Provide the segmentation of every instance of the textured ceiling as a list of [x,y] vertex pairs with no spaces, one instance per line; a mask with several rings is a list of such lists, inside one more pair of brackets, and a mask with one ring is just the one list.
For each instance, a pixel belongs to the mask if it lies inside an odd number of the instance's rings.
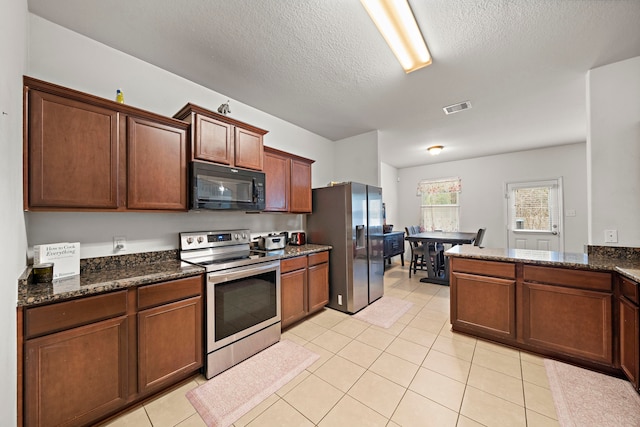
[[[640,0],[414,0],[410,1],[433,57],[433,65],[406,75],[358,0],[28,0],[30,12],[235,99],[335,141],[376,129],[380,131],[381,160],[397,168],[570,143],[586,141],[586,73],[589,69],[640,55]],[[445,117],[441,107],[466,100],[472,101],[473,109]],[[437,157],[427,155],[426,147],[444,144],[445,150]]]

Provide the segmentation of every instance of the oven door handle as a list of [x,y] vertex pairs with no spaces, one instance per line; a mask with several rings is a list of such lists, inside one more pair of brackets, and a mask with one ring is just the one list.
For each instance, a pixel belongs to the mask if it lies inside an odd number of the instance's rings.
[[208,275],[208,281],[211,283],[220,283],[253,276],[264,272],[276,270],[279,277],[279,261],[275,262],[269,262],[260,264],[249,268],[245,267],[237,267],[232,269],[215,272],[210,272]]

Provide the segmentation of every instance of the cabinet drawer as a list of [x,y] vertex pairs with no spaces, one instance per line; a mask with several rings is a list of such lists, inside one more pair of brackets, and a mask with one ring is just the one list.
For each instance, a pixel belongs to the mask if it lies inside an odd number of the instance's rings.
[[630,300],[637,304],[639,303],[638,284],[635,282],[621,276],[621,283],[620,281],[621,290],[621,294]]
[[329,256],[328,251],[323,251],[325,252],[321,252],[308,255],[308,265],[311,266],[319,264],[328,262]]
[[568,287],[610,292],[612,291],[612,277],[610,273],[604,272],[581,270],[547,267],[524,265],[524,281],[554,284]]
[[298,257],[281,260],[281,273],[285,273],[287,272],[305,268],[307,267],[307,256],[302,256]]
[[465,259],[452,257],[451,260],[451,271],[468,273],[496,277],[515,279],[515,264],[503,262],[498,262],[481,260]]
[[166,282],[138,287],[138,308],[141,309],[155,306],[195,296],[201,295],[202,291],[202,280],[201,276],[198,276]]
[[125,314],[127,307],[127,291],[124,290],[95,296],[28,309],[25,312],[25,338],[27,339],[91,323]]

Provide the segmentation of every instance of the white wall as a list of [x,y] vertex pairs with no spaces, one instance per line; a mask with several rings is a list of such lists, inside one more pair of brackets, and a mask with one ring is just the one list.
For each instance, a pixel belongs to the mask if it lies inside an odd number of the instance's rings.
[[398,186],[399,217],[396,229],[419,223],[420,211],[420,198],[416,196],[416,187],[419,180],[426,179],[434,179],[459,176],[462,180],[460,231],[472,232],[483,226],[487,228],[483,244],[488,247],[506,247],[506,229],[504,189],[505,183],[510,182],[545,179],[562,177],[564,186],[564,210],[571,209],[576,211],[576,217],[564,217],[564,247],[566,252],[583,252],[587,239],[586,143],[580,143],[563,146],[505,154],[403,169],[399,170],[400,182]]
[[348,181],[358,182],[376,186],[380,186],[379,177],[378,142],[378,131],[373,131],[336,141],[334,147],[335,162],[334,167],[334,180],[339,182]]
[[[188,102],[214,110],[229,98],[173,74],[31,14],[29,18],[29,53],[27,74],[33,77],[110,99],[114,99],[116,89],[122,88],[127,104],[171,117]],[[41,213],[26,212],[29,245],[71,240],[80,241],[82,258],[113,254],[112,236],[125,235],[128,241],[128,253],[177,248],[177,232],[207,229],[221,229],[245,226],[255,232],[289,230],[304,228],[304,215],[276,214],[247,214],[210,212],[166,214],[125,213]],[[312,169],[312,186],[324,186],[334,178],[333,156],[333,142],[261,111],[230,99],[231,117],[270,131],[264,139],[266,145],[315,160]],[[21,153],[21,143],[13,148]],[[13,87],[20,92],[21,82]]]
[[3,249],[0,258],[0,334],[0,377],[4,378],[3,385],[0,389],[0,410],[3,425],[16,425],[17,421],[16,381],[17,375],[16,309],[17,293],[17,280],[24,270],[26,265],[25,253],[27,246],[24,218],[22,211],[22,76],[26,69],[27,29],[27,1],[0,0],[0,56],[2,63],[0,67],[0,234],[4,239]]
[[380,181],[382,189],[382,196],[386,209],[386,223],[394,226],[394,231],[403,231],[403,229],[398,222],[398,211],[399,207],[398,202],[398,169],[381,161],[380,166]]
[[[602,245],[636,247],[640,247],[640,60],[640,56],[630,59],[590,70],[587,79],[588,129],[587,148],[588,156],[589,204],[590,222],[589,227],[589,242],[593,245]],[[604,243],[604,230],[615,229],[618,233],[618,243]]]

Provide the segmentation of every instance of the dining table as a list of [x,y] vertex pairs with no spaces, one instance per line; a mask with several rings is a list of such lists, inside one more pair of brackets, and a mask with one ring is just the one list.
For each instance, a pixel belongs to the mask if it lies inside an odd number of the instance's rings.
[[[452,232],[430,231],[407,235],[404,239],[412,243],[417,242],[422,243],[426,249],[431,242],[438,249],[438,243],[443,244],[448,244],[452,246],[463,244],[470,244],[474,242],[477,232]],[[443,274],[439,274],[439,272],[435,271],[434,266],[430,259],[425,260],[427,271],[427,276],[420,279],[420,282],[432,283],[449,286],[449,260],[444,256],[444,267]],[[440,251],[436,251],[436,257],[440,256]],[[425,257],[429,256],[425,253]]]

